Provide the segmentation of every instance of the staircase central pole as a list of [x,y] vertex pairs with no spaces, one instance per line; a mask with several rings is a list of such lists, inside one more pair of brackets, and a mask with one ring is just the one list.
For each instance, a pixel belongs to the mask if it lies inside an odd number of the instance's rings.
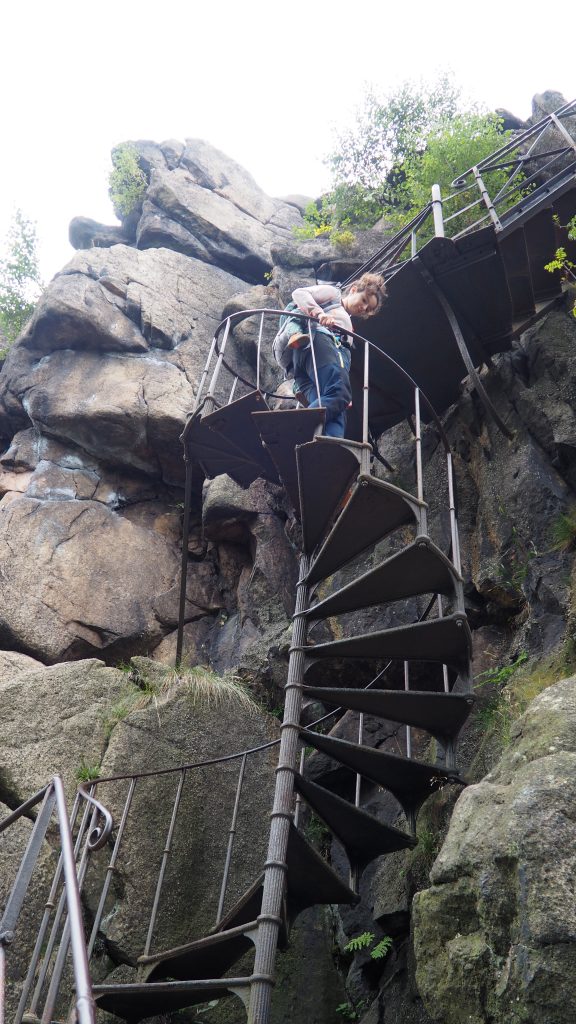
[[275,959],[280,929],[283,922],[282,909],[286,884],[288,839],[293,816],[294,776],[297,761],[305,652],[301,649],[306,640],[306,620],[303,614],[308,608],[308,588],[304,582],[309,570],[310,556],[303,555],[301,559],[287,680],[285,688],[285,704],[278,766],[276,770],[276,782],[268,851],[265,867],[261,912],[259,916],[248,1024],[268,1024],[269,1019]]

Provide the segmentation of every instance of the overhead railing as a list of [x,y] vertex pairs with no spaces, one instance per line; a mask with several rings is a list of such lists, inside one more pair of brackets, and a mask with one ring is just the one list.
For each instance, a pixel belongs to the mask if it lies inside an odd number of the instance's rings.
[[451,192],[442,198],[438,184],[432,187],[432,201],[344,282],[343,287],[364,272],[379,272],[389,278],[432,237],[449,237],[455,240],[491,224],[497,232],[503,231],[507,225],[540,199],[576,173],[576,100],[572,100],[511,139],[496,152],[485,158],[454,179]]

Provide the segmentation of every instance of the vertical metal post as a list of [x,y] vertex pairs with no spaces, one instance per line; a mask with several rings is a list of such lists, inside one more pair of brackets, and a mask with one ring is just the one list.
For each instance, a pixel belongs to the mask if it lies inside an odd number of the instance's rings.
[[488,211],[496,230],[502,230],[502,225],[499,219],[494,206],[491,200],[479,171],[476,166],[472,168],[474,177],[484,203]]
[[3,941],[0,939],[0,1024],[5,1024],[5,1016],[4,1012],[5,1000],[5,950]]
[[292,816],[294,785],[294,773],[298,752],[299,724],[301,711],[306,631],[306,620],[304,614],[308,605],[308,588],[305,582],[310,562],[309,556],[303,555],[301,559],[287,681],[285,688],[286,696],[278,765],[276,769],[275,799],[271,817],[271,827],[265,871],[261,912],[259,916],[254,965],[254,979],[251,988],[248,1024],[268,1024],[273,982],[273,972],[279,933],[282,922],[282,905],[285,888],[287,847]]
[[[443,664],[443,684],[444,692],[449,693],[449,682],[448,669],[446,664]],[[437,599],[438,617],[439,619],[443,618],[443,613],[442,598],[440,594],[438,594]]]
[[59,823],[68,914],[67,923],[70,930],[76,998],[76,1010],[79,1024],[93,1024],[95,1017],[95,1006],[92,994],[85,937],[81,911],[79,883],[77,878],[74,852],[62,781],[57,775],[54,780]]
[[239,378],[237,375],[234,379],[229,395],[227,404],[230,405],[233,401]]
[[310,342],[311,355],[313,367],[314,380],[316,389],[318,406],[322,408],[322,400],[320,392],[316,356],[314,346],[314,342],[312,322],[309,319],[308,324],[308,330]]
[[180,666],[183,648],[183,634],[186,598],[188,558],[188,547],[192,494],[192,462],[185,447],[184,455],[185,465],[184,523],[183,523],[180,580],[179,611],[175,665],[176,669]]
[[[415,434],[416,456],[416,470],[417,496],[420,501],[424,501],[423,469],[422,458],[421,412],[420,411],[420,392],[418,388],[415,389]],[[418,532],[421,534],[427,534],[427,514],[426,509],[423,505],[419,511],[419,521]]]
[[452,454],[448,451],[447,456],[447,469],[449,500],[449,509],[451,536],[453,564],[457,572],[461,575],[461,561],[458,530],[456,512]]
[[149,924],[143,955],[147,956],[149,954],[155,926],[166,867],[171,850],[173,834],[185,779],[186,771],[182,770],[180,773],[179,781],[173,807],[171,819],[163,852],[162,858]]
[[413,258],[417,253],[417,234],[415,228],[411,232],[411,257]]
[[[360,877],[359,866],[356,864],[350,865],[349,882],[350,888],[357,893]],[[357,773],[355,785],[355,806],[360,808],[361,796],[361,788],[362,778],[361,774]],[[358,746],[362,745],[364,733],[364,713],[360,712],[358,720]]]
[[365,341],[364,348],[363,387],[362,430],[362,442],[364,446],[361,455],[361,473],[369,474],[370,470],[369,426],[369,344]]
[[261,357],[261,353],[264,319],[264,313],[261,312],[257,348],[257,356],[256,379],[256,390],[259,391],[260,389]]
[[216,345],[216,337],[214,337],[211,344],[205,366],[202,373],[198,387],[193,409],[193,413],[196,412],[201,400],[203,390],[215,349]]
[[91,957],[103,914],[105,904],[115,868],[121,843],[125,829],[127,819],[136,783],[136,779],[132,778],[130,784],[113,849],[106,872],[105,878],[93,924],[92,930],[88,946],[88,958]]
[[242,756],[236,791],[235,800],[229,833],[227,850],[220,895],[215,927],[219,925],[223,915],[224,902],[228,881],[232,854],[236,832],[237,820],[243,782],[245,771],[247,755],[246,753]]
[[[300,821],[302,801],[301,795],[297,791],[295,803],[294,823],[296,827],[299,827]],[[305,749],[303,746],[300,753],[300,761],[299,770],[301,776],[304,772],[305,754]]]
[[[408,724],[406,727],[406,757],[411,759],[412,755],[411,728]],[[404,660],[404,687],[405,691],[409,691],[410,687],[409,680],[409,662]]]
[[229,317],[226,322],[226,326],[224,330],[224,335],[220,347],[219,353],[209,386],[205,407],[207,414],[213,411],[215,406],[214,392],[217,384],[231,325]]
[[435,236],[438,237],[444,237],[445,234],[443,216],[443,207],[440,186],[437,184],[432,184],[432,207]]

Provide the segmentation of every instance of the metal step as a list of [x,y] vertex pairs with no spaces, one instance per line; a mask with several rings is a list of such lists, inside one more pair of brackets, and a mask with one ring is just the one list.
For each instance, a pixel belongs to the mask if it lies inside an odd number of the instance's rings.
[[459,671],[466,671],[471,655],[471,635],[466,617],[460,613],[439,619],[427,620],[413,624],[304,647],[306,655],[306,671],[315,660],[323,658],[392,658],[410,661],[431,661],[449,665]]
[[453,594],[457,583],[461,578],[450,561],[428,537],[419,537],[413,543],[384,561],[352,582],[311,607],[305,614],[310,619],[317,619],[340,614],[353,610],[426,593]]
[[323,820],[334,834],[343,844],[352,864],[365,866],[372,860],[380,855],[414,847],[415,841],[414,836],[379,821],[364,811],[328,790],[296,773],[295,778],[295,786],[309,805]]
[[133,1024],[143,1019],[161,1014],[163,1015],[191,1006],[221,998],[232,992],[243,996],[248,994],[251,982],[250,978],[241,978],[211,979],[149,983],[119,984],[99,984],[93,986],[93,993],[98,1007]]
[[456,738],[473,707],[475,698],[471,695],[460,695],[441,692],[363,689],[303,686],[303,694],[326,703],[357,711],[424,730],[442,743]]
[[212,934],[187,944],[149,956],[140,957],[137,963],[151,966],[145,978],[148,983],[169,978],[183,980],[201,979],[213,975],[221,976],[249,950],[253,944],[249,936],[250,931],[255,933],[258,925],[256,920],[236,928]]
[[295,409],[264,412],[256,412],[252,414],[255,427],[268,451],[295,510],[299,516],[300,506],[295,448],[299,445],[309,442],[324,424],[325,409]]
[[419,762],[384,752],[380,750],[328,736],[322,735],[302,728],[299,730],[303,741],[319,750],[391,792],[401,805],[409,822],[413,826],[416,813],[430,794],[448,782],[464,784],[464,780],[453,770],[438,765]]
[[210,478],[226,473],[242,487],[247,487],[261,475],[262,471],[260,466],[245,456],[243,452],[229,441],[204,425],[202,420],[197,420],[188,433],[186,441],[186,450],[189,458],[197,460],[202,466],[206,474]]
[[312,564],[306,583],[310,585],[328,577],[353,558],[402,525],[418,523],[420,510],[427,507],[423,502],[397,487],[365,474],[359,474],[348,501],[336,521]]
[[358,474],[363,444],[334,438],[317,437],[313,442],[299,446],[296,450],[300,499],[300,505],[303,539],[303,549],[305,553],[311,553],[324,537],[330,523],[352,480]]
[[252,412],[267,411],[268,406],[261,392],[256,390],[204,417],[202,421],[203,425],[216,432],[241,450],[247,458],[261,467],[261,476],[274,483],[279,483],[278,472],[255,427],[252,417]]
[[351,890],[329,866],[298,830],[291,823],[290,828],[287,857],[287,896],[288,918],[291,924],[300,912],[308,907],[319,904],[356,904],[359,900],[359,896]]

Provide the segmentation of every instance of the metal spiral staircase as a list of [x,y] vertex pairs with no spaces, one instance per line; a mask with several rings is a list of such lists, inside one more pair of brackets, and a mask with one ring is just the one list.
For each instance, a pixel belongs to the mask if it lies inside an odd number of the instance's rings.
[[[467,191],[469,178],[480,197],[465,207],[464,214],[479,203],[485,215],[448,239],[437,193],[429,207],[362,269],[378,269],[388,277],[389,298],[382,311],[355,340],[351,376],[354,397],[346,440],[322,437],[324,410],[276,407],[285,396],[276,393],[260,354],[276,325],[280,310],[243,311],[226,319],[216,333],[199,389],[196,408],[183,433],[187,471],[178,659],[182,656],[186,593],[187,536],[194,479],[226,473],[244,488],[260,477],[284,486],[301,526],[301,555],[268,849],[263,871],[224,914],[221,899],[215,928],[190,943],[151,954],[149,941],[139,959],[139,981],[92,985],[95,1005],[132,1023],[232,994],[242,998],[250,1024],[269,1024],[276,951],[287,943],[291,924],[304,908],[317,904],[355,903],[362,870],[376,857],[416,845],[416,814],[428,796],[446,783],[464,784],[456,768],[456,739],[471,710],[471,636],[464,609],[452,455],[438,414],[454,401],[463,376],[468,375],[491,410],[478,370],[562,295],[561,279],[541,271],[560,240],[567,245],[562,226],[576,210],[576,146],[571,134],[576,106],[570,105],[460,179],[455,196]],[[375,474],[378,457],[374,436],[408,418],[414,435],[415,488],[410,491]],[[322,819],[347,852],[351,877],[342,880],[312,847],[299,827],[304,803]],[[443,452],[446,499],[433,529],[426,499],[422,441],[426,422]],[[347,615],[378,606],[406,612],[407,602],[429,600],[419,617],[344,635]],[[351,779],[352,800],[306,774],[303,752],[307,746],[331,759]],[[404,819],[400,824],[381,822],[361,808],[362,778],[392,794]],[[364,715],[406,726],[404,753],[394,754],[367,743]],[[358,714],[357,743],[320,728],[347,710]],[[412,756],[412,729],[423,730],[436,741],[436,756],[427,762]],[[255,379],[247,377],[234,334],[241,327],[257,355]],[[504,164],[512,167],[509,187],[491,200],[484,179]],[[53,1020],[55,987],[42,1012],[27,1012],[24,994],[16,1023]],[[316,701],[335,709],[316,723],[304,725],[303,710]],[[334,638],[314,641],[313,628],[325,620],[345,623]],[[547,129],[564,139],[551,155],[539,145]],[[77,1018],[89,1022],[94,1013],[83,987]],[[433,221],[435,233],[419,250],[416,235]],[[0,955],[7,922],[17,918],[14,900],[0,926]],[[235,973],[235,965],[253,949],[254,959],[247,973]],[[96,839],[85,825],[82,841],[102,846],[102,828]],[[105,891],[92,933],[96,936],[107,896]],[[383,539],[396,538],[395,546],[381,554]],[[346,665],[346,680],[355,679],[356,685],[338,685]],[[234,816],[238,811],[243,771],[241,767]],[[366,687],[365,664],[375,667]],[[518,167],[524,170],[519,199]],[[98,781],[88,791],[92,802]]]

